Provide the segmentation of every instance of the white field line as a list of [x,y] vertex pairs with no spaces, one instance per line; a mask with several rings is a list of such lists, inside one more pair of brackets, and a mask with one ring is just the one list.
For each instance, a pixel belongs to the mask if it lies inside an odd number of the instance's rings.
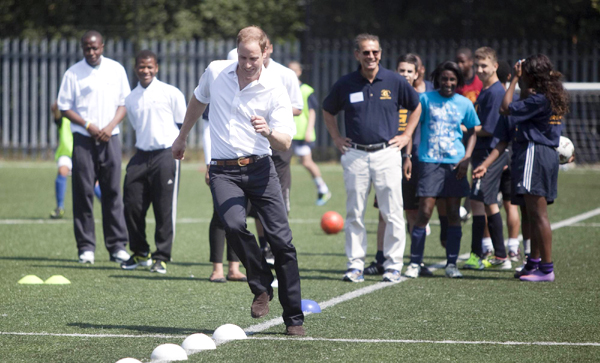
[[[600,346],[600,343],[590,342],[543,342],[495,341],[472,341],[436,340],[404,340],[400,339],[396,340],[382,339],[348,339],[336,338],[288,337],[250,337],[247,339],[258,340],[269,340],[288,341],[292,342],[297,341],[341,342],[344,343],[372,343],[415,344],[444,344],[477,345],[515,345],[538,346]],[[85,338],[132,338],[136,339],[143,338],[161,338],[165,339],[174,338],[186,338],[186,335],[172,335],[150,334],[141,335],[121,334],[62,334],[41,332],[39,333],[13,332],[0,332],[0,335],[29,336],[49,336],[62,337]]]
[[[442,344],[485,344],[508,345],[543,345],[548,346],[552,345],[561,346],[600,346],[600,343],[588,342],[577,343],[561,342],[505,342],[483,341],[458,341],[444,340],[440,341],[430,340],[372,340],[348,339],[304,338],[251,337],[251,339],[272,340],[293,340],[316,341],[349,342],[380,343],[419,343]],[[104,334],[62,334],[41,332],[37,333],[13,332],[0,332],[0,335],[56,336],[75,337],[114,338],[181,338],[185,335],[144,335]],[[322,310],[384,288],[396,285],[410,279],[403,277],[398,283],[380,282],[342,295],[320,303],[319,304]],[[553,224],[551,226],[552,230],[562,228],[600,214],[600,207],[593,210]],[[250,326],[244,330],[248,335],[256,334],[275,326],[283,324],[283,319],[280,317],[262,323]],[[429,267],[432,272],[445,266],[446,261],[441,261]],[[470,255],[467,253],[459,256],[459,259],[464,260]],[[228,342],[219,343],[216,345],[221,345]],[[309,315],[312,313],[307,313],[304,315]]]
[[432,340],[390,340],[384,339],[380,340],[376,339],[352,339],[330,338],[323,338],[301,337],[297,338],[291,337],[287,338],[283,337],[251,337],[248,339],[259,340],[275,340],[298,341],[315,341],[336,342],[359,343],[384,343],[407,344],[441,344],[494,345],[516,345],[539,346],[600,346],[600,343],[588,342],[579,343],[563,342],[526,342],[508,341],[504,342],[500,341],[476,341]]

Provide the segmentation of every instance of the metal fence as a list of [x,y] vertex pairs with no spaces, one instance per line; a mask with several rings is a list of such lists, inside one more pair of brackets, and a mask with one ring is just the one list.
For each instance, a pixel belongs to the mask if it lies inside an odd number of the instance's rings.
[[[56,98],[62,77],[67,68],[83,58],[78,39],[33,41],[25,39],[0,39],[0,69],[1,143],[3,156],[33,159],[51,157],[57,143],[57,132],[50,113],[50,105]],[[502,41],[479,39],[456,42],[447,40],[382,41],[382,66],[394,70],[396,58],[402,53],[413,52],[420,54],[429,72],[442,61],[453,58],[456,50],[463,45],[474,49],[485,44],[497,50],[499,58],[512,62],[530,54],[539,52],[548,54],[568,82],[599,82],[600,44],[583,47],[564,42],[529,41],[525,40]],[[315,88],[318,99],[322,101],[335,81],[341,76],[355,70],[357,65],[353,55],[353,44],[351,40],[314,39],[301,47],[300,42],[291,42],[275,45],[273,58],[284,65],[293,60],[302,60],[305,68],[303,80]],[[204,69],[212,60],[225,58],[229,50],[235,47],[235,40],[164,41],[142,41],[139,47],[152,50],[158,55],[160,67],[158,78],[179,88],[189,99]],[[573,93],[572,113],[567,117],[567,136],[572,138],[578,150],[578,162],[598,162],[598,108],[599,90]],[[137,83],[133,72],[134,44],[127,40],[106,40],[104,55],[123,64],[133,87]],[[326,159],[337,155],[318,111],[317,130],[317,148],[314,155],[319,159]],[[124,154],[130,153],[134,147],[134,134],[126,119],[121,127]],[[188,142],[189,148],[200,148],[202,127],[194,127]]]

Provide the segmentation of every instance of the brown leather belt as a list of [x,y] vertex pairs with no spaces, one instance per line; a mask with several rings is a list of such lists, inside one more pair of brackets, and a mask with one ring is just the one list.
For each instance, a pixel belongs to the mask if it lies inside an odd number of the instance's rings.
[[214,159],[210,161],[210,165],[225,166],[238,166],[242,167],[256,162],[263,158],[269,156],[266,154],[262,155],[253,155],[245,157],[241,157],[237,159]]

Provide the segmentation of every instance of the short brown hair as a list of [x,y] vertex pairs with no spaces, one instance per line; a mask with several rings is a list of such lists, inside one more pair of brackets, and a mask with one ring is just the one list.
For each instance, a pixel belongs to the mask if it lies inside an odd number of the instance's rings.
[[256,26],[251,26],[241,29],[237,36],[237,42],[238,48],[240,43],[245,43],[251,41],[255,41],[258,43],[262,53],[264,53],[267,47],[268,42],[268,38],[266,34],[260,27]]
[[357,36],[356,37],[354,41],[355,43],[355,50],[360,50],[360,44],[364,41],[375,41],[379,44],[380,44],[378,36],[366,33],[362,33]]
[[475,59],[486,60],[484,59],[488,58],[493,62],[498,62],[497,58],[497,54],[495,50],[489,47],[480,47],[475,51],[474,55]]

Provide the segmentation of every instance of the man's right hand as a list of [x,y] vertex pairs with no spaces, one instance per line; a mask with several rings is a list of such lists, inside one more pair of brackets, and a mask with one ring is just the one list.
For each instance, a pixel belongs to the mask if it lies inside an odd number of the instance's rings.
[[174,142],[172,146],[172,154],[174,159],[183,160],[186,147],[186,140],[179,137],[174,141]]
[[339,136],[341,137],[336,138],[333,140],[335,145],[340,151],[344,155],[347,150],[347,149],[351,147],[351,140],[350,138]]
[[91,123],[90,124],[87,130],[91,137],[95,139],[96,140],[100,141],[99,138],[100,134],[100,130],[95,124]]

